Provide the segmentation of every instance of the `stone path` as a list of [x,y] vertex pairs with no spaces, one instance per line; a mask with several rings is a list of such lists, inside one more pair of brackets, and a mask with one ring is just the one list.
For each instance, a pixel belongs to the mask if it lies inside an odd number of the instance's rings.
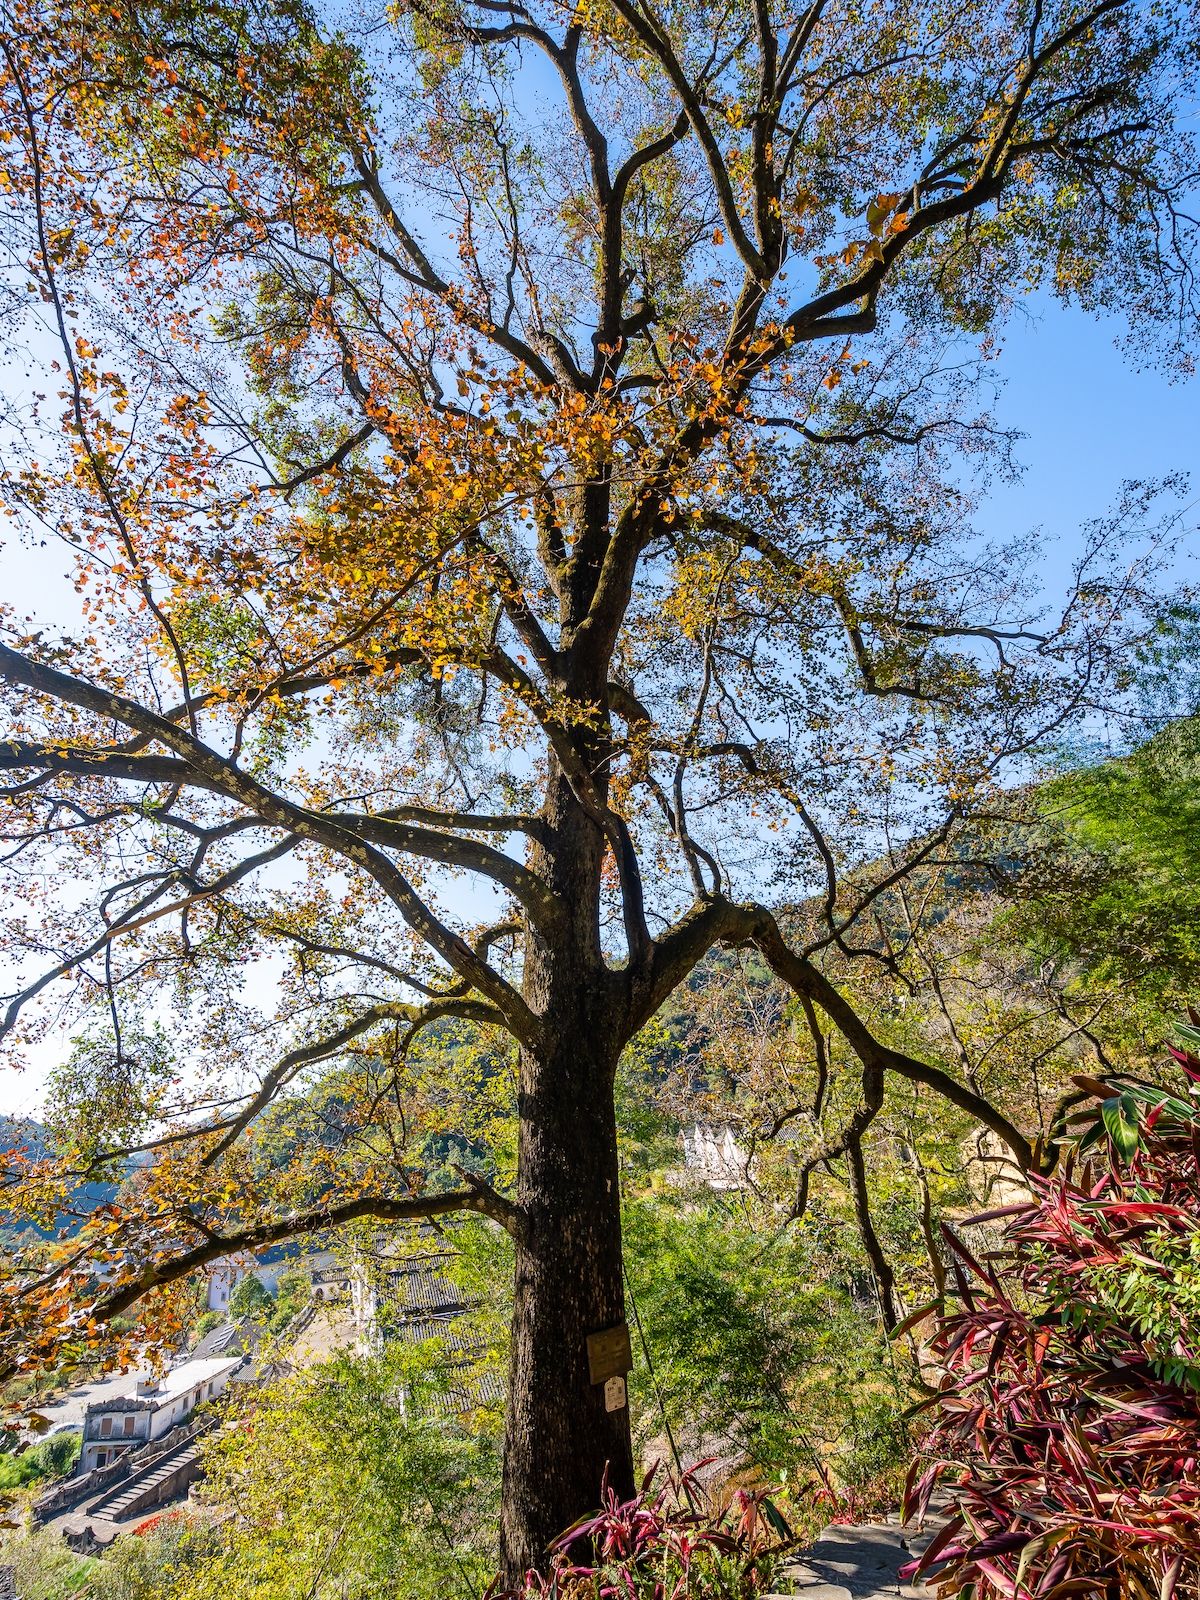
[[941,1524],[932,1514],[921,1531],[895,1517],[881,1523],[862,1525],[831,1525],[802,1557],[781,1570],[789,1600],[897,1600],[926,1600],[932,1592],[923,1585],[911,1585],[901,1581],[898,1570],[914,1557],[931,1541]]
[[129,1520],[184,1495],[196,1474],[200,1442],[193,1431],[180,1429],[181,1437],[161,1454],[134,1469],[131,1475],[85,1497],[44,1523],[44,1527],[64,1538],[74,1548],[110,1545]]
[[[122,1522],[155,1505],[186,1484],[199,1457],[201,1441],[193,1439],[165,1455],[129,1480],[119,1483],[110,1494],[92,1505],[88,1514],[94,1518],[101,1518],[114,1522]],[[178,1484],[168,1484],[168,1480],[179,1480]]]

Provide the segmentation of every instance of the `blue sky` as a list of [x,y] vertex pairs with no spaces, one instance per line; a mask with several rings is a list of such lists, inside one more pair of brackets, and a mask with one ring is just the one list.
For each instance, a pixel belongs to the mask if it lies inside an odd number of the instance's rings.
[[1111,508],[1124,481],[1183,471],[1193,474],[1192,493],[1200,496],[1200,378],[1174,382],[1160,369],[1136,370],[1115,342],[1122,330],[1079,311],[1050,303],[1030,320],[1019,314],[1009,329],[998,367],[1006,382],[997,407],[998,420],[1027,434],[1016,449],[1025,471],[1019,484],[997,484],[978,520],[986,532],[997,537],[1041,526],[1045,543],[1047,582],[1053,590],[1068,573],[1081,524]]

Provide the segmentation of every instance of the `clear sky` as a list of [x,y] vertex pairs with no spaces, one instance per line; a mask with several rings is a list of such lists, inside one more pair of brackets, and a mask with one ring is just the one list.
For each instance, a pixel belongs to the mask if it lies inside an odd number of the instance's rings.
[[[1193,473],[1193,489],[1200,497],[1200,380],[1172,383],[1158,369],[1136,370],[1114,344],[1119,330],[1080,313],[1049,303],[1035,320],[1018,316],[1009,329],[997,370],[1005,381],[997,407],[997,421],[1025,433],[1016,453],[1026,469],[1019,484],[997,484],[978,519],[983,532],[998,538],[1040,527],[1044,541],[1046,589],[1060,590],[1078,548],[1080,526],[1113,506],[1123,481],[1183,471]],[[51,547],[32,552],[11,546],[0,561],[0,580],[7,600],[61,625],[71,589],[62,580],[59,553]],[[0,1113],[34,1115],[38,1109],[46,1060],[21,1073],[0,1073]],[[1199,497],[1192,521],[1200,521]]]
[[[1019,484],[997,484],[979,519],[985,531],[997,537],[1040,527],[1044,536],[1048,585],[1069,571],[1082,522],[1101,515],[1115,503],[1123,481],[1181,472],[1192,474],[1192,493],[1200,498],[1200,378],[1173,382],[1158,369],[1136,370],[1114,341],[1121,330],[1078,311],[1052,303],[1043,307],[1036,321],[1018,317],[1009,330],[998,368],[1006,380],[997,409],[998,421],[1026,433],[1016,452],[1026,469]],[[1199,498],[1192,521],[1200,521]]]

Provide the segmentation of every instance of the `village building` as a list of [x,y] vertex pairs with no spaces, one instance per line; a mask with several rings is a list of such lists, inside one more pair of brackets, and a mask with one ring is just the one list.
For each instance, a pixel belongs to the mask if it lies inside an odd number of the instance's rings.
[[448,1270],[455,1256],[452,1250],[428,1250],[416,1256],[394,1255],[385,1247],[368,1268],[362,1262],[350,1281],[350,1309],[362,1349],[376,1354],[391,1342],[418,1346],[437,1339],[441,1380],[418,1398],[408,1391],[399,1398],[404,1409],[450,1414],[466,1412],[503,1399],[503,1382],[493,1370],[480,1364],[486,1346],[471,1322],[472,1303],[463,1294]]
[[746,1188],[749,1159],[736,1140],[734,1131],[730,1126],[695,1123],[681,1133],[684,1158],[684,1172],[686,1180],[700,1183],[716,1191],[734,1191]]
[[223,1257],[211,1264],[208,1274],[206,1309],[226,1313],[238,1285],[248,1276],[254,1276],[268,1293],[276,1294],[281,1276],[288,1272],[299,1270],[310,1274],[314,1284],[314,1297],[323,1300],[333,1298],[346,1287],[348,1274],[342,1259],[330,1250],[305,1251],[294,1245],[281,1245],[254,1255]]
[[159,1378],[130,1376],[127,1392],[109,1393],[88,1405],[84,1417],[82,1449],[78,1469],[80,1474],[112,1464],[122,1453],[141,1448],[165,1435],[201,1405],[221,1394],[244,1359],[241,1354],[229,1354],[218,1357],[188,1361]]
[[[244,1318],[238,1321],[228,1320],[214,1327],[193,1346],[189,1355],[189,1360],[212,1359],[222,1357],[234,1357],[253,1358],[262,1344],[265,1331],[263,1324],[251,1318]],[[247,1359],[247,1365],[253,1369],[253,1359]],[[240,1380],[244,1374],[238,1373]]]
[[469,1309],[459,1289],[445,1276],[445,1268],[453,1258],[451,1252],[435,1252],[410,1257],[384,1258],[370,1271],[356,1271],[351,1282],[351,1308],[364,1348],[376,1353],[388,1342],[420,1343],[443,1333]]

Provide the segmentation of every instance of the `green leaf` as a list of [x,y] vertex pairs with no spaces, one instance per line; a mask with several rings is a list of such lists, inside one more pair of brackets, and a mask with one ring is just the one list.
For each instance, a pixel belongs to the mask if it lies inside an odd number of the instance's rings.
[[940,1296],[912,1310],[888,1335],[889,1341],[896,1341],[929,1316],[942,1311],[944,1304],[944,1298]]
[[1100,1122],[1095,1122],[1079,1141],[1078,1148],[1081,1155],[1100,1142],[1104,1132],[1104,1124]]
[[764,1516],[776,1534],[783,1539],[792,1539],[794,1535],[792,1530],[788,1523],[774,1503],[768,1496],[761,1501],[761,1509]]
[[1140,1144],[1140,1127],[1137,1103],[1133,1096],[1127,1093],[1105,1102],[1101,1109],[1104,1125],[1114,1147],[1123,1160],[1129,1161],[1136,1154]]

